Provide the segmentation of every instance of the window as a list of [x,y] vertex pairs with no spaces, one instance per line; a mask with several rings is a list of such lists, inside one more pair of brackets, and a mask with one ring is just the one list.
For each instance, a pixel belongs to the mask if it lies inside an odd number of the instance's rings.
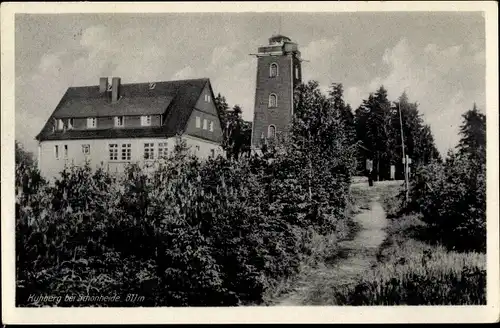
[[210,132],[213,132],[214,130],[214,122],[212,121],[210,121],[209,128]]
[[196,118],[196,128],[201,128],[201,119],[198,115]]
[[208,123],[207,119],[204,119],[203,122],[203,129],[206,130],[208,129]]
[[274,77],[278,76],[278,65],[276,63],[272,63],[270,66],[270,70],[269,74],[270,77]]
[[298,79],[299,77],[299,66],[295,66],[295,79]]
[[215,157],[215,149],[211,149],[210,151],[211,155],[209,156],[214,157]]
[[55,158],[58,159],[59,159],[59,146],[57,145],[54,146],[54,150]]
[[96,126],[96,118],[87,118],[87,127],[90,128],[95,128]]
[[159,159],[163,159],[167,158],[167,143],[165,142],[158,144],[158,157]]
[[57,122],[57,128],[58,130],[62,130],[64,128],[64,124],[62,119],[58,119]]
[[111,161],[115,161],[118,160],[118,145],[116,144],[109,144],[109,158]]
[[85,155],[89,155],[90,153],[90,145],[88,144],[83,144],[82,147],[82,153]]
[[211,96],[207,94],[205,94],[205,101],[209,103],[211,102]]
[[69,118],[71,119],[68,119],[68,129],[72,129],[73,127],[73,118]]
[[141,125],[144,126],[150,126],[151,124],[151,116],[149,115],[145,116],[141,116]]
[[270,94],[269,99],[269,106],[270,108],[274,108],[277,107],[277,96],[274,94]]
[[145,143],[144,146],[144,159],[149,160],[155,159],[154,158],[154,143]]
[[115,126],[118,127],[123,127],[124,125],[124,117],[122,116],[117,116],[119,117],[115,117]]
[[121,160],[128,161],[132,160],[131,159],[131,144],[122,144],[121,147]]
[[64,145],[64,158],[67,159],[68,157],[68,145]]
[[268,130],[268,138],[274,138],[276,134],[276,129],[274,125],[269,125]]

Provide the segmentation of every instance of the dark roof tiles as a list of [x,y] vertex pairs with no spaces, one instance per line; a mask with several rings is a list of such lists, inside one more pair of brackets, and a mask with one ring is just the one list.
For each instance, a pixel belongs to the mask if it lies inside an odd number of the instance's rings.
[[68,99],[65,103],[54,115],[55,118],[71,118],[116,116],[139,115],[146,115],[163,114],[174,97],[169,96],[159,96],[155,97],[123,97],[113,104],[108,100],[100,98],[80,98]]
[[[148,83],[121,84],[119,89],[120,97],[118,101],[113,103],[108,95],[100,94],[98,86],[70,87],[65,94],[42,130],[36,138],[40,140],[53,140],[97,138],[107,138],[161,136],[169,137],[184,130],[191,113],[205,86],[210,83],[208,78],[198,79],[154,82],[154,88]],[[152,114],[164,114],[164,126],[135,129],[131,128],[113,129],[82,130],[52,131],[51,123],[54,118],[70,118],[139,115],[149,115]]]

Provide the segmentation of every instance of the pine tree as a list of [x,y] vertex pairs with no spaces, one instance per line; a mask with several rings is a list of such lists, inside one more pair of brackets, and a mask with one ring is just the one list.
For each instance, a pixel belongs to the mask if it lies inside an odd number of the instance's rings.
[[242,108],[238,105],[233,106],[231,110],[224,96],[219,93],[215,99],[215,104],[220,118],[223,135],[222,147],[226,152],[228,158],[238,159],[241,153],[249,154],[250,152],[252,123],[243,120],[242,115]]
[[343,96],[343,85],[340,83],[332,83],[331,88],[329,91],[330,100],[333,106],[333,109],[336,116],[343,124],[346,135],[346,141],[350,144],[355,143],[356,139],[356,133],[354,121],[354,116],[351,109],[350,105],[345,103]]
[[[401,124],[399,116],[400,114],[403,127],[404,142],[405,148],[405,154],[411,158],[413,167],[416,167],[427,164],[434,160],[441,160],[439,153],[437,149],[429,126],[424,124],[423,118],[418,109],[418,104],[410,102],[406,93],[403,93],[393,105],[393,111],[395,116],[393,122],[393,126],[395,142],[395,154],[398,159],[402,159],[401,130]],[[398,173],[403,171],[403,165],[401,160],[397,160]]]
[[227,116],[227,112],[229,108],[229,106],[226,101],[225,97],[223,96],[219,93],[215,99],[214,102],[221,122],[221,126],[223,131],[225,130],[226,126]]
[[[364,154],[364,156],[370,156],[373,161],[373,169],[379,179],[385,179],[389,177],[390,170],[389,167],[391,163],[395,161],[396,156],[395,151],[395,142],[393,130],[393,115],[390,103],[387,97],[387,91],[382,85],[374,94],[370,94],[369,96],[356,111],[356,115],[355,120],[357,136],[362,143],[370,152],[369,154]],[[365,158],[359,158],[358,161],[364,163]]]
[[460,154],[468,154],[472,156],[472,158],[476,159],[483,163],[485,162],[486,158],[486,116],[480,112],[474,102],[473,108],[462,115],[463,119],[463,123],[460,127],[460,133],[461,138],[457,147]]
[[316,81],[311,81],[306,84],[299,85],[295,90],[294,113],[287,155],[290,161],[289,168],[295,172],[307,191],[309,200],[319,203],[339,202],[337,208],[343,208],[343,200],[341,196],[347,191],[342,189],[350,183],[350,177],[354,172],[354,147],[349,147],[347,142],[343,124],[336,114],[332,101],[322,94]]

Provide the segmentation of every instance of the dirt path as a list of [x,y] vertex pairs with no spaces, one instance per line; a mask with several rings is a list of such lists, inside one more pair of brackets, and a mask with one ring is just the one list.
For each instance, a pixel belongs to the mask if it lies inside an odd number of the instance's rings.
[[[335,281],[334,286],[340,286],[350,282],[357,278],[369,269],[376,260],[376,254],[378,249],[383,242],[386,236],[385,229],[387,222],[385,212],[380,203],[378,195],[373,194],[371,200],[369,210],[364,210],[355,216],[354,220],[359,224],[360,229],[352,240],[344,241],[340,243],[341,251],[341,259],[330,267],[319,268],[316,272],[299,282],[297,288],[279,301],[276,305],[334,305],[330,304],[331,300],[323,299],[320,295],[326,286],[332,286],[332,280]],[[316,299],[313,304],[308,304],[311,300],[311,295],[317,295]],[[358,188],[367,188],[364,186],[355,186]],[[308,299],[307,304],[304,300]]]

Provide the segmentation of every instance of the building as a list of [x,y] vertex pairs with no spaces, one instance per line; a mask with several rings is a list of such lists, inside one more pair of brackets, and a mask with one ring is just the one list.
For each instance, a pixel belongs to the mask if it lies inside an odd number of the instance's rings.
[[287,132],[293,116],[293,103],[294,99],[293,95],[295,87],[301,82],[301,56],[296,43],[292,42],[290,38],[282,35],[276,35],[269,38],[269,45],[258,48],[258,53],[254,54],[257,58],[257,70],[254,115],[252,133],[252,151],[258,153],[264,143],[271,138],[275,138],[278,134]]
[[162,158],[174,148],[176,135],[180,133],[192,152],[203,158],[224,153],[221,147],[222,133],[219,117],[214,102],[214,95],[209,79],[200,79],[147,83],[121,84],[121,78],[114,77],[110,85],[107,78],[100,78],[100,84],[95,86],[72,87],[68,89],[36,138],[39,142],[38,161],[42,175],[49,178],[56,176],[68,164],[83,165],[87,160],[93,168],[101,165],[112,172],[123,172],[126,163],[148,164]]

